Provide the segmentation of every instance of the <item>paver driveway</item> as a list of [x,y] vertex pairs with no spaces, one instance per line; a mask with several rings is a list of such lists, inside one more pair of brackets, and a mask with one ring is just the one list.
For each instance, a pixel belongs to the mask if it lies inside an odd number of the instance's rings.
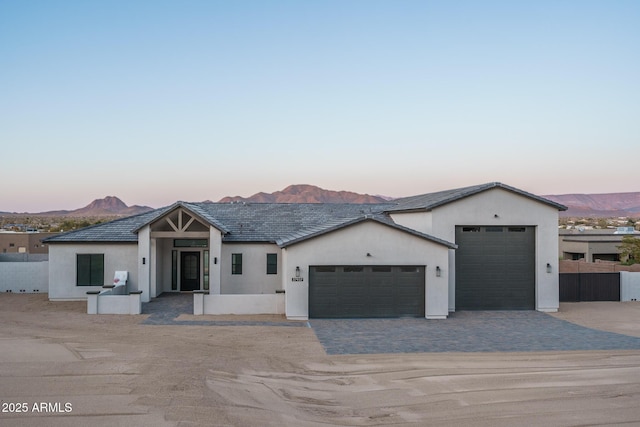
[[[640,349],[640,338],[592,329],[574,324],[537,311],[462,311],[453,313],[446,320],[429,320],[422,318],[376,319],[313,319],[308,322],[328,354],[368,354],[436,352],[507,352]],[[151,315],[141,323],[150,325],[233,326],[306,326],[306,322],[292,321],[271,322],[238,320],[177,320],[179,315],[193,313],[193,298],[191,294],[164,294],[150,303],[143,304],[143,313]]]
[[542,351],[600,350],[640,349],[640,338],[586,328],[537,311],[462,311],[453,313],[446,320],[429,320],[422,318],[378,319],[311,319],[309,323],[328,354],[359,354],[437,352],[519,352]]

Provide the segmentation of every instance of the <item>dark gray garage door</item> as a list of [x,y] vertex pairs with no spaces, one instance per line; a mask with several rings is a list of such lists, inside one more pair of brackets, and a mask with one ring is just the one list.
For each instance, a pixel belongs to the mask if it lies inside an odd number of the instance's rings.
[[456,241],[458,248],[455,253],[456,261],[456,310],[520,310],[535,309],[535,227],[493,226],[475,226],[463,227],[456,227]]
[[393,317],[409,316],[414,317],[425,317],[425,270],[423,266],[311,266],[309,274],[309,316],[313,318],[348,318]]

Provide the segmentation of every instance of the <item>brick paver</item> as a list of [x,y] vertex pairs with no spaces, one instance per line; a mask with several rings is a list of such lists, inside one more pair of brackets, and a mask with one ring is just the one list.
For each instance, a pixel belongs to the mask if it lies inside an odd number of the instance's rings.
[[437,352],[509,352],[640,349],[640,338],[590,329],[535,311],[462,311],[453,313],[446,320],[429,320],[421,318],[381,319],[313,319],[309,322],[328,354],[359,354]]
[[435,352],[515,352],[593,350],[640,350],[640,338],[586,328],[537,311],[463,311],[452,313],[446,320],[429,320],[422,318],[371,319],[313,319],[308,322],[218,321],[189,321],[175,320],[180,314],[193,314],[193,296],[189,294],[175,294],[167,293],[143,305],[143,314],[151,315],[141,323],[151,325],[246,326],[259,326],[300,327],[310,325],[328,354],[369,354]]

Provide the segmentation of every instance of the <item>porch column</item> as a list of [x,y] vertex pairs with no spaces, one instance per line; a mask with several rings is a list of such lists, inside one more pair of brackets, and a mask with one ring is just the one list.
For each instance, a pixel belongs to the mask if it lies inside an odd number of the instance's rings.
[[210,249],[209,254],[210,260],[209,264],[210,272],[209,276],[210,280],[209,287],[209,294],[221,294],[221,266],[222,244],[222,233],[217,229],[211,226],[210,231],[209,247]]
[[151,293],[150,283],[151,279],[150,275],[151,253],[151,249],[150,228],[148,225],[139,230],[138,235],[138,290],[142,291],[141,298],[141,302],[150,302]]
[[158,264],[157,257],[157,238],[150,238],[150,255],[148,260],[149,268],[150,272],[149,297],[157,297],[159,293],[157,287],[157,268]]

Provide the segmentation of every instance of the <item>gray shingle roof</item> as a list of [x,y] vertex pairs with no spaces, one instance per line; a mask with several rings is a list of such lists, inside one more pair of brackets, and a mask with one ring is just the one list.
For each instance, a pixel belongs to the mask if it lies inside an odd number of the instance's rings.
[[167,208],[162,208],[156,210],[137,215],[132,216],[115,220],[105,223],[91,226],[59,234],[43,240],[43,242],[49,243],[68,242],[133,242],[137,243],[138,239],[137,234],[133,232],[141,224],[145,223],[151,218],[164,212]]
[[47,243],[70,242],[137,242],[137,230],[151,223],[178,206],[184,207],[223,232],[223,242],[275,242],[284,236],[292,235],[302,230],[311,230],[324,227],[328,224],[337,224],[366,215],[371,215],[393,206],[393,203],[371,204],[288,204],[266,203],[191,203],[179,202],[174,205],[131,217],[121,219],[61,234],[47,239]]
[[196,205],[204,212],[224,225],[228,232],[222,239],[226,242],[253,242],[257,241],[274,242],[283,237],[303,230],[321,227],[325,224],[339,223],[358,217],[379,212],[394,205],[392,204],[288,204],[266,203],[202,203],[200,204],[188,204],[189,206]]
[[493,188],[501,188],[506,190],[554,207],[560,210],[567,210],[566,206],[560,204],[513,187],[497,182],[479,185],[425,194],[403,198],[395,199],[396,205],[385,210],[387,212],[410,211],[415,210],[429,210],[461,199]]

